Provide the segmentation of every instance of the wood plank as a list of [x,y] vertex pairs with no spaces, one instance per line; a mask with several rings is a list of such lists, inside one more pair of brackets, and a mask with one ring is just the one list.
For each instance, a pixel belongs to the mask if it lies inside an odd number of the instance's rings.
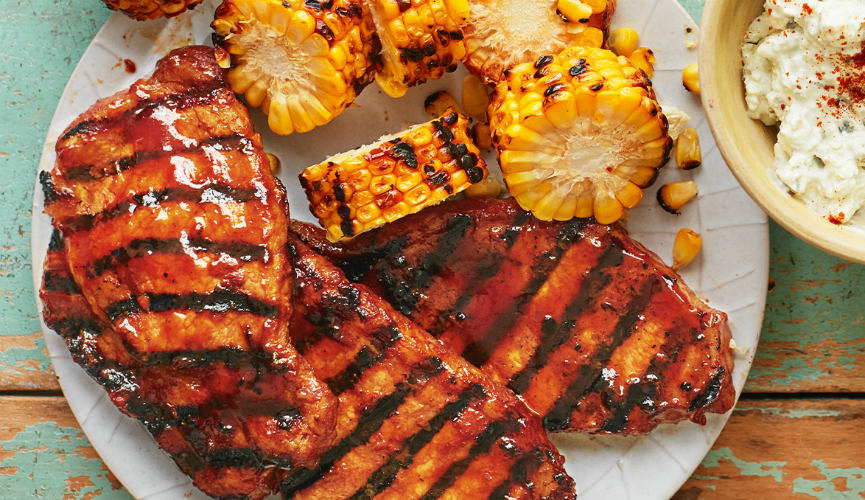
[[798,499],[847,500],[865,498],[865,435],[862,431],[865,423],[865,400],[820,399],[816,400],[766,400],[740,401],[720,438],[695,473],[672,500],[794,500]]
[[763,329],[754,364],[745,391],[765,393],[786,393],[817,392],[826,393],[865,392],[865,293],[865,266],[849,263],[828,255],[797,239],[775,224],[771,223],[771,275],[775,285],[769,292]]
[[[753,500],[757,491],[761,500],[794,500],[798,499],[847,500],[865,498],[865,435],[862,431],[865,420],[865,400],[822,399],[818,400],[761,400],[740,402],[721,437],[688,483],[679,492],[673,500]],[[0,477],[0,498],[26,498],[20,492],[37,492],[44,497],[67,500],[100,499],[110,500],[131,498],[104,465],[86,439],[62,397],[36,397],[0,396],[0,412],[4,417],[0,429]]]
[[0,391],[24,391],[28,390],[41,391],[58,391],[60,387],[50,362],[42,332],[38,331],[27,335],[0,335]]
[[85,436],[63,397],[36,397],[0,396],[0,498],[7,499],[42,498],[64,500],[91,500],[95,499],[124,500],[132,498],[103,463]]

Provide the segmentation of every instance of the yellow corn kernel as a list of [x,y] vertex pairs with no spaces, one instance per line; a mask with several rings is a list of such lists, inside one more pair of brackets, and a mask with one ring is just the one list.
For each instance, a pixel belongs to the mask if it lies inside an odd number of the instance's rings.
[[631,56],[638,46],[639,40],[638,32],[630,28],[619,28],[611,31],[608,43],[611,50],[620,56],[628,57]]
[[616,197],[627,210],[639,204],[643,196],[643,192],[641,188],[629,181],[621,190],[616,193]]
[[586,47],[592,47],[599,48],[603,47],[604,41],[604,32],[598,28],[592,27],[587,27],[584,31],[577,35],[575,45]]
[[570,22],[587,24],[592,14],[592,7],[579,0],[558,0],[557,7],[558,11]]
[[589,6],[592,10],[592,14],[598,14],[602,13],[607,9],[607,5],[609,0],[583,0],[583,2]]
[[699,140],[696,130],[692,128],[687,128],[679,137],[676,142],[676,162],[679,167],[684,170],[690,170],[701,166],[701,154]]
[[640,47],[635,50],[628,58],[631,63],[638,68],[642,69],[649,78],[653,77],[653,65],[655,62],[655,57],[651,49]]
[[496,197],[500,195],[503,187],[498,181],[490,177],[488,177],[479,183],[471,185],[470,187],[465,190],[464,194],[469,198],[492,197]]
[[673,248],[673,269],[679,269],[691,263],[701,249],[702,243],[702,239],[699,234],[689,229],[681,229],[677,234]]
[[437,117],[444,115],[447,109],[449,108],[458,113],[462,112],[458,104],[452,96],[447,91],[438,91],[428,96],[424,102],[424,108],[426,112],[432,116]]
[[596,220],[602,224],[611,224],[619,220],[624,214],[625,208],[619,200],[611,195],[603,193],[604,194],[597,194],[594,200],[593,213]]
[[694,63],[686,67],[683,71],[683,85],[689,92],[700,95],[700,86],[698,70],[698,64]]
[[696,182],[691,181],[673,183],[662,186],[657,195],[657,199],[661,207],[665,210],[674,214],[678,214],[678,210],[696,196],[698,193]]
[[278,157],[270,153],[266,153],[269,161],[271,172],[275,175],[280,169],[281,163]]
[[479,122],[472,127],[472,135],[477,147],[483,150],[488,149],[492,147],[491,131],[488,122]]
[[486,86],[476,76],[470,75],[464,79],[462,89],[462,98],[463,110],[470,116],[481,119],[485,118],[490,102],[488,90]]
[[429,144],[432,140],[432,134],[427,128],[423,127],[417,129],[410,133],[408,140],[414,146],[417,148],[423,147]]

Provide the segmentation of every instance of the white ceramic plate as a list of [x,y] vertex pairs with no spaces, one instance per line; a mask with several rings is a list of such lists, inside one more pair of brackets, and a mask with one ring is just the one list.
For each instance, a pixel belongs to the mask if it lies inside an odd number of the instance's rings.
[[[703,252],[682,274],[687,283],[714,306],[729,313],[737,351],[734,378],[737,393],[741,391],[751,365],[762,322],[768,275],[768,229],[766,216],[736,183],[715,146],[697,96],[690,95],[681,85],[681,69],[697,60],[696,50],[686,48],[686,41],[697,41],[697,27],[675,0],[620,0],[614,24],[639,30],[642,45],[653,48],[657,58],[654,83],[661,102],[687,111],[701,139],[704,165],[690,173],[668,166],[642,204],[632,210],[629,225],[633,235],[668,261],[676,232],[686,226],[703,234]],[[576,481],[581,500],[665,500],[674,494],[698,465],[722,429],[729,415],[709,415],[706,427],[688,423],[662,426],[650,435],[638,438],[557,435],[553,439],[567,459],[567,469]],[[57,107],[44,147],[40,170],[50,170],[55,160],[53,148],[59,134],[75,117],[96,101],[128,86],[136,79],[149,75],[157,60],[174,48],[193,43],[208,43],[210,36],[209,24],[215,4],[211,3],[173,19],[138,24],[117,13],[101,29],[78,64]],[[97,452],[137,500],[201,499],[205,498],[159,449],[141,424],[120,414],[100,387],[72,361],[63,340],[43,325],[47,346],[67,400]],[[304,168],[327,157],[428,119],[421,102],[433,91],[445,89],[458,97],[465,72],[461,69],[448,77],[413,89],[401,100],[393,100],[371,85],[353,107],[326,126],[306,134],[278,137],[269,132],[264,115],[257,109],[252,112],[256,129],[264,135],[265,148],[282,159],[281,178],[287,187],[293,218],[313,221],[296,175]],[[678,217],[667,214],[654,202],[656,188],[665,183],[692,178],[698,183],[701,193]],[[43,262],[51,231],[50,220],[42,213],[43,197],[37,184],[34,198],[32,240],[34,284],[39,289]],[[138,70],[132,75],[126,72],[123,59],[133,60]],[[486,160],[496,166],[495,157],[487,153]]]

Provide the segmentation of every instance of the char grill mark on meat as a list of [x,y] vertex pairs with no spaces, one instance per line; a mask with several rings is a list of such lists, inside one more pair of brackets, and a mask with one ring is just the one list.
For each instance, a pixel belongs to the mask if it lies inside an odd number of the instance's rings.
[[158,63],[154,76],[92,106],[58,140],[56,168],[40,175],[46,195],[46,209],[58,231],[51,241],[41,292],[46,323],[64,337],[76,362],[105,387],[114,403],[125,413],[142,421],[157,441],[202,491],[214,497],[256,500],[272,494],[290,470],[314,466],[335,437],[336,398],[291,345],[289,339],[291,268],[286,251],[286,204],[284,191],[271,172],[258,135],[253,132],[247,111],[231,91],[209,47],[190,47],[172,52]]
[[443,497],[486,498],[496,492],[508,491],[512,498],[573,499],[573,482],[564,472],[561,457],[549,441],[537,418],[509,390],[484,378],[481,373],[407,319],[363,285],[351,284],[340,270],[290,235],[289,244],[296,279],[293,293],[294,307],[291,328],[301,351],[320,379],[327,381],[340,400],[337,444],[323,455],[319,467],[292,471],[281,487],[283,497],[301,499],[434,499]]
[[[408,317],[484,371],[487,377],[514,390],[532,409],[541,415],[548,430],[642,435],[659,425],[688,419],[704,424],[706,412],[725,413],[736,399],[731,377],[733,358],[726,315],[703,304],[659,258],[631,239],[621,227],[578,221],[548,223],[530,217],[511,200],[470,200],[444,204],[371,232],[343,245],[328,243],[318,228],[292,221],[291,230],[341,268],[354,280],[371,287],[398,307],[411,306]],[[453,240],[453,220],[472,220],[471,225],[461,224],[459,244],[447,243],[454,253],[438,255],[445,241]],[[422,288],[415,286],[417,274],[427,271]],[[433,267],[424,264],[431,259],[442,264]]]

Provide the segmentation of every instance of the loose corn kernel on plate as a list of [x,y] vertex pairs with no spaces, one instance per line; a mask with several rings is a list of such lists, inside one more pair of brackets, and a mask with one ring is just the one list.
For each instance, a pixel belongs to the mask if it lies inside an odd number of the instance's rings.
[[[768,219],[737,184],[714,144],[698,98],[682,86],[682,70],[697,60],[697,52],[685,45],[698,39],[697,27],[675,0],[619,0],[612,27],[631,27],[640,34],[640,45],[653,49],[656,60],[652,79],[660,104],[678,107],[689,114],[701,141],[702,165],[691,171],[680,170],[672,160],[638,205],[629,211],[628,228],[635,237],[672,265],[674,239],[681,228],[693,229],[702,236],[702,251],[680,272],[689,285],[712,306],[729,313],[737,350],[734,382],[740,393],[750,368],[761,327],[768,276]],[[580,500],[664,500],[676,492],[700,462],[724,426],[727,416],[709,415],[705,428],[691,423],[663,426],[645,437],[555,435],[552,439],[567,459],[566,466],[576,480]],[[73,74],[60,101],[45,143],[40,168],[48,171],[54,163],[54,144],[63,127],[100,97],[108,96],[151,72],[157,60],[176,47],[192,43],[210,43],[215,2],[210,1],[178,17],[150,22],[146,27],[119,14],[113,16],[94,39]],[[260,108],[251,110],[256,129],[264,138],[265,149],[280,160],[279,176],[287,188],[293,218],[316,221],[297,176],[306,168],[323,162],[327,157],[377,142],[379,137],[399,132],[432,119],[424,110],[424,99],[435,91],[446,90],[459,101],[466,72],[461,66],[455,73],[409,89],[403,99],[393,99],[371,84],[344,112],[328,124],[307,132],[280,137],[269,130],[268,117]],[[201,499],[205,498],[158,448],[142,425],[121,416],[100,387],[72,362],[63,340],[45,328],[46,343],[70,406],[101,457],[135,498],[151,500]],[[52,232],[49,219],[42,213],[43,197],[37,185],[34,194],[32,248],[35,289],[40,288],[42,261]],[[662,185],[694,180],[699,187],[699,195],[679,209],[680,215],[668,214],[656,201],[657,191]],[[502,178],[492,150],[480,151],[492,177]],[[130,59],[138,66],[136,74],[127,74],[118,60]]]

